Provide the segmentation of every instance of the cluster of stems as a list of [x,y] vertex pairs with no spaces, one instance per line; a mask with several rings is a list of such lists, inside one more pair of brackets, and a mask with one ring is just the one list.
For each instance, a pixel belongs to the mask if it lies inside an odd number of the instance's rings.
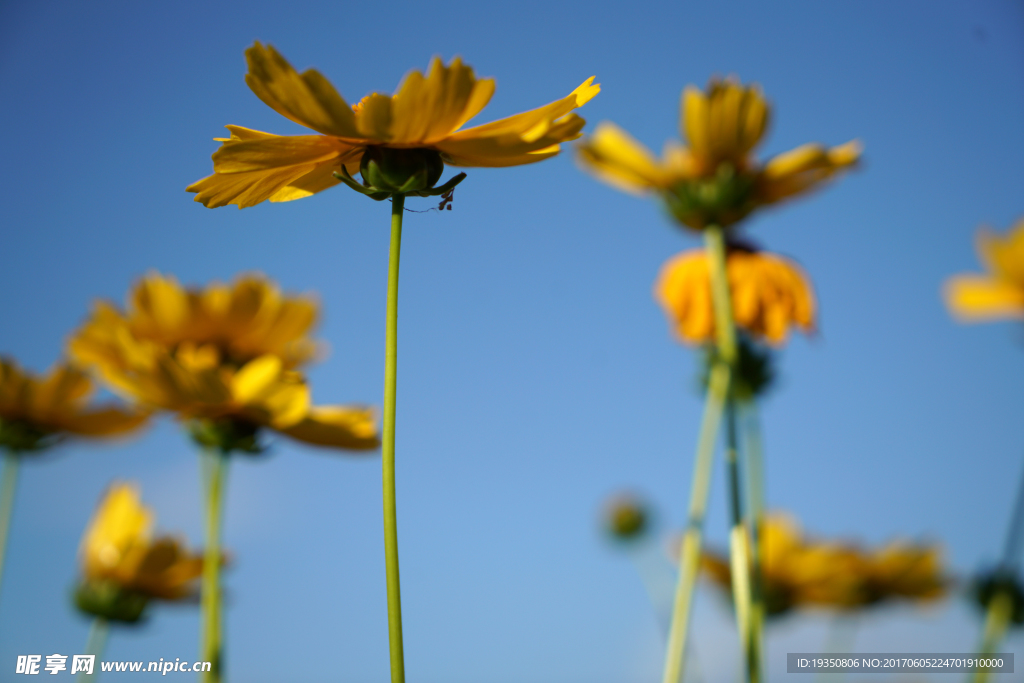
[[[763,517],[762,472],[759,442],[756,433],[746,429],[745,451],[748,458],[741,462],[738,424],[740,408],[733,391],[737,368],[738,346],[726,268],[726,247],[724,230],[718,226],[709,226],[703,231],[710,260],[717,352],[710,374],[703,417],[696,452],[688,518],[680,550],[678,580],[666,653],[663,683],[679,683],[685,670],[688,627],[702,551],[704,522],[711,483],[715,448],[723,417],[725,421],[725,459],[727,470],[730,513],[730,559],[733,599],[744,663],[745,679],[751,683],[762,681],[762,636],[764,619],[758,538]],[[752,400],[745,411],[753,415]],[[748,495],[744,495],[744,477]]]

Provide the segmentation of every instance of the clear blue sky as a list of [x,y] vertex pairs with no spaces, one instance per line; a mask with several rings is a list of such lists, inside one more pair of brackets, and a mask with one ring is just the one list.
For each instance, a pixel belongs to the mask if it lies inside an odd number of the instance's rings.
[[[121,300],[134,279],[153,268],[196,284],[261,269],[290,290],[320,293],[330,357],[310,372],[319,402],[381,402],[388,209],[340,187],[294,203],[206,210],[183,187],[211,172],[210,156],[227,123],[288,135],[302,130],[266,107],[245,87],[243,50],[256,39],[273,44],[298,68],[319,68],[351,102],[373,90],[392,91],[406,71],[458,55],[498,84],[482,122],[552,101],[595,73],[603,92],[581,111],[589,126],[612,119],[654,149],[676,133],[682,86],[730,72],[761,84],[776,108],[765,156],[814,140],[835,145],[859,137],[867,147],[863,168],[818,194],[759,216],[746,227],[752,239],[799,260],[812,276],[821,305],[820,335],[792,343],[781,356],[782,381],[764,407],[770,505],[794,511],[813,532],[877,543],[899,536],[941,540],[953,570],[964,575],[997,557],[1024,457],[1024,331],[1017,325],[958,326],[944,310],[939,293],[944,277],[977,268],[972,235],[983,222],[1005,231],[1024,211],[1024,6],[1019,2],[791,2],[514,3],[6,3],[0,5],[0,293],[0,351],[39,371],[49,366],[96,296]],[[597,512],[605,497],[624,486],[644,492],[657,506],[663,531],[682,523],[701,403],[692,386],[696,354],[674,342],[649,291],[662,261],[697,242],[668,223],[656,205],[616,192],[578,171],[569,153],[536,166],[469,172],[451,212],[408,215],[403,246],[400,333],[398,465],[399,523],[409,680],[430,682],[627,683],[659,679],[662,636],[631,565],[597,533]],[[280,441],[268,457],[232,463],[225,534],[237,561],[228,575],[228,672],[234,682],[388,680],[379,458],[338,456]],[[0,610],[0,679],[7,680],[16,654],[80,653],[88,625],[68,607],[79,537],[102,488],[115,477],[139,480],[163,527],[201,542],[197,457],[173,423],[165,420],[139,439],[118,445],[68,445],[23,468]],[[969,607],[955,600],[925,612],[894,608],[862,619],[857,649],[969,651],[978,625]],[[195,656],[198,610],[183,606],[156,610],[146,628],[113,635],[107,657],[141,660]],[[708,681],[733,680],[737,651],[721,602],[706,590],[696,613],[696,646]],[[824,618],[783,623],[769,635],[776,681],[787,651],[821,649]],[[725,542],[724,478],[717,472],[709,528],[711,542]]]

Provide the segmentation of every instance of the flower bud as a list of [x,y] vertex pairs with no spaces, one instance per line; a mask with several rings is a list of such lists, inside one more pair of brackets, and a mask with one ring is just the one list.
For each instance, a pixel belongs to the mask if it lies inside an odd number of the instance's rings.
[[635,496],[630,494],[619,494],[608,502],[605,509],[605,522],[606,530],[615,538],[619,540],[631,540],[642,536],[647,529],[649,521],[649,514],[643,502]]
[[445,168],[440,153],[435,150],[420,148],[407,149],[378,146],[368,146],[359,165],[364,185],[374,191],[392,193],[408,193],[432,189],[439,180]]

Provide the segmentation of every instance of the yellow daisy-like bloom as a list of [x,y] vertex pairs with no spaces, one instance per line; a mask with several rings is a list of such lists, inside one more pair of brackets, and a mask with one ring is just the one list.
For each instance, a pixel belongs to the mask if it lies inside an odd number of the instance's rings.
[[[802,270],[790,260],[771,254],[734,246],[728,250],[726,268],[736,326],[757,339],[776,346],[784,343],[792,326],[808,333],[814,330],[816,303],[809,280]],[[668,316],[675,332],[683,342],[694,344],[713,342],[715,338],[715,325],[711,286],[710,262],[704,248],[682,252],[668,261],[663,267],[654,288],[654,295]]]
[[172,600],[184,598],[194,591],[194,581],[201,575],[203,556],[190,554],[178,538],[153,536],[154,516],[151,510],[142,504],[137,487],[122,483],[112,485],[100,503],[83,537],[81,548],[82,573],[86,582],[112,582],[120,589],[149,598]]
[[689,85],[682,94],[680,129],[689,146],[672,141],[666,144],[662,159],[658,159],[646,148],[613,123],[604,122],[578,146],[578,158],[584,168],[615,187],[634,194],[656,193],[663,198],[677,220],[692,229],[702,229],[711,224],[726,227],[740,220],[758,206],[771,204],[811,190],[857,162],[862,148],[856,140],[830,149],[816,143],[804,145],[759,164],[752,154],[767,129],[770,113],[769,106],[757,86],[744,86],[732,78],[724,80],[712,79],[705,92]]
[[338,184],[337,171],[354,175],[368,149],[429,150],[449,165],[467,167],[505,167],[537,162],[559,153],[559,144],[578,138],[585,121],[571,112],[600,92],[592,77],[565,98],[534,110],[464,130],[459,129],[485,107],[495,90],[494,79],[477,79],[472,69],[455,57],[447,67],[436,57],[425,77],[420,71],[410,71],[393,96],[373,92],[351,107],[319,72],[311,69],[300,74],[272,47],[257,43],[246,51],[248,65],[247,84],[264,103],[294,122],[316,131],[319,135],[279,136],[236,126],[226,126],[232,134],[213,155],[214,174],[190,185],[186,191],[197,193],[195,199],[210,208],[234,204],[243,209],[266,200],[277,202],[303,198]]
[[945,288],[945,299],[948,307],[953,314],[962,320],[970,322],[1003,319],[1024,319],[1024,219],[1020,219],[1004,238],[989,229],[982,229],[977,236],[977,250],[982,261],[990,275],[958,275],[947,281]]
[[894,542],[868,555],[865,567],[865,601],[871,603],[900,598],[923,602],[941,598],[947,593],[950,583],[943,569],[941,550],[938,546],[917,545],[906,542]]
[[379,445],[374,410],[365,407],[311,406],[310,390],[303,376],[294,367],[312,356],[316,346],[307,334],[318,313],[314,301],[307,297],[284,297],[262,276],[241,277],[231,289],[216,283],[204,290],[182,290],[173,279],[151,274],[133,289],[126,313],[110,302],[98,303],[86,324],[68,342],[69,353],[76,362],[94,372],[119,393],[148,407],[172,411],[184,419],[219,424],[250,445],[257,430],[265,426],[307,443],[359,450],[374,449]]
[[22,370],[12,359],[0,358],[0,446],[16,452],[36,450],[67,436],[80,436],[93,437],[123,434],[138,428],[149,417],[146,413],[113,406],[91,406],[88,400],[94,388],[88,376],[78,370],[63,364],[56,365],[45,375],[37,376]]
[[[789,515],[773,514],[766,518],[760,539],[765,606],[768,617],[781,615],[797,607],[810,606],[845,608],[855,604],[861,600],[861,558],[853,549],[837,544],[810,542],[804,539],[798,523]],[[728,558],[705,551],[701,566],[712,581],[727,591],[731,588],[731,574]]]

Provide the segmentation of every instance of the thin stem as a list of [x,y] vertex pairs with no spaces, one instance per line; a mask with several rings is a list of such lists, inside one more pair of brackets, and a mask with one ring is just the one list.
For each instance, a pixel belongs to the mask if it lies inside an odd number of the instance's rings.
[[391,234],[386,311],[385,377],[382,440],[383,509],[390,657],[392,683],[404,683],[405,678],[398,547],[395,474],[396,381],[397,365],[397,326],[399,267],[404,201],[404,195],[396,194],[392,200]]
[[76,679],[78,683],[87,683],[98,679],[101,657],[104,651],[109,634],[109,622],[105,619],[97,617],[91,623],[87,638],[84,655],[94,655],[93,669],[91,674],[80,670]]
[[[748,625],[751,607],[749,554],[748,550],[749,538],[743,525],[735,417],[735,400],[731,385],[726,396],[727,428],[727,441],[726,460],[730,475],[730,490],[733,527],[730,536],[730,552],[734,601],[741,644],[746,660],[747,681],[757,681],[760,668],[757,660],[759,655],[750,638],[751,634]],[[737,338],[727,266],[727,249],[724,231],[720,226],[710,226],[704,231],[706,248],[710,262],[711,287],[719,358],[735,372],[738,355]]]
[[1021,550],[1024,543],[1024,470],[1022,475],[1018,490],[1017,497],[1008,530],[1002,563],[1002,569],[1008,573],[1013,572],[1020,561]]
[[[995,653],[1007,630],[1013,610],[1013,598],[1007,591],[999,591],[992,598],[988,606],[982,640],[978,653],[979,658],[987,657]],[[990,674],[984,671],[975,671],[973,678],[973,683],[984,683],[988,678]]]
[[4,570],[8,538],[13,509],[19,464],[17,452],[10,450],[5,450],[3,454],[2,483],[0,481],[0,588],[2,588],[2,581]]
[[201,674],[202,683],[221,683],[223,672],[222,608],[222,595],[220,581],[223,502],[228,460],[228,454],[215,449],[209,449],[203,452],[206,489],[206,541],[201,582],[201,610],[203,621],[201,648],[201,660],[211,662],[211,670]]
[[730,380],[731,370],[728,365],[718,362],[712,367],[698,443],[691,487],[688,521],[680,549],[679,574],[666,653],[663,683],[678,683],[685,668],[685,654],[690,616],[702,549],[703,528],[713,469],[714,450]]
[[746,657],[747,681],[758,681],[759,671],[757,657],[750,626],[751,612],[751,573],[750,554],[748,545],[749,539],[743,515],[742,492],[738,452],[738,443],[735,401],[730,397],[726,405],[726,447],[725,456],[729,482],[730,516],[731,527],[730,534],[730,567],[732,591],[740,642]]
[[763,445],[756,399],[752,398],[744,404],[745,411],[744,430],[744,450],[746,457],[747,489],[749,510],[751,585],[750,636],[759,667],[759,678],[763,678],[763,663],[762,654],[764,650],[764,624],[766,616],[766,607],[764,601],[764,587],[762,567],[762,537],[764,526],[764,511],[765,489]]

